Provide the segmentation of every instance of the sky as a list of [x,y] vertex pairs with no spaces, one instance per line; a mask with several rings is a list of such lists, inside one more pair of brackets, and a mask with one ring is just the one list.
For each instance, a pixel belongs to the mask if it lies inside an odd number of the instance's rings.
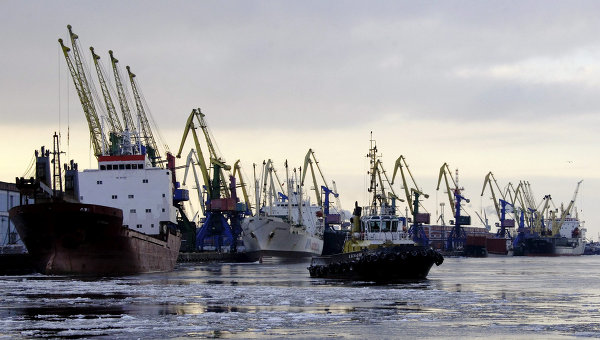
[[[177,153],[187,117],[193,108],[201,108],[222,157],[231,164],[240,159],[248,182],[253,178],[252,166],[271,158],[283,173],[283,162],[300,167],[309,148],[313,150],[328,181],[335,180],[343,208],[350,211],[355,202],[367,204],[367,154],[372,133],[384,166],[391,177],[395,160],[403,154],[420,189],[431,196],[422,203],[436,220],[442,201],[449,205],[443,188],[436,190],[440,167],[445,163],[459,171],[459,183],[470,202],[465,208],[476,224],[476,213],[484,211],[492,225],[497,221],[488,189],[481,195],[486,174],[492,171],[501,188],[527,180],[538,204],[548,193],[557,207],[572,200],[578,180],[583,180],[575,204],[591,238],[597,240],[600,233],[600,211],[594,204],[600,200],[599,148],[600,112],[600,44],[599,1],[118,1],[0,1],[0,104],[0,181],[10,182],[25,174],[36,148],[52,145],[52,133],[61,133],[64,160],[75,159],[83,169],[97,166],[91,153],[87,125],[57,39],[68,41],[67,24],[72,25],[85,52],[92,45],[106,68],[110,70],[108,50],[113,50],[122,67],[130,64],[162,138],[172,152]],[[188,141],[180,166],[193,143]],[[92,65],[91,56],[86,52],[87,65]]]

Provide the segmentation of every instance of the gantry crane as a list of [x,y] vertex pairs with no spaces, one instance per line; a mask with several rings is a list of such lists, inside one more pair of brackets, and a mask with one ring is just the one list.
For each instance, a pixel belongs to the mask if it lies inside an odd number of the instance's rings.
[[[106,139],[102,130],[102,126],[95,107],[81,58],[81,54],[77,42],[78,36],[72,30],[72,25],[67,26],[69,32],[72,48],[65,46],[62,39],[57,39],[60,44],[78,95],[87,121],[90,134],[90,139],[95,156],[99,156],[106,153]],[[72,52],[73,56],[74,62],[70,59],[69,52]]]
[[[429,245],[429,241],[422,227],[423,223],[427,224],[430,223],[430,213],[419,213],[419,207],[420,203],[418,198],[421,196],[428,198],[429,194],[424,194],[418,186],[403,155],[402,155],[396,160],[391,183],[389,184],[393,185],[399,169],[407,203],[413,219],[413,223],[408,231],[412,236],[414,241],[425,246]],[[409,187],[403,168],[406,168],[412,182],[413,187]],[[414,196],[414,202],[413,199],[413,194]]]
[[[439,190],[440,184],[443,176],[445,183],[450,205],[452,209],[454,217],[454,225],[447,240],[446,246],[446,250],[451,251],[465,247],[466,241],[466,233],[462,227],[462,225],[471,225],[470,216],[461,216],[461,200],[468,202],[470,201],[461,195],[462,188],[459,188],[457,181],[452,175],[452,174],[447,163],[445,163],[441,166],[436,190]],[[450,187],[449,177],[454,187]]]

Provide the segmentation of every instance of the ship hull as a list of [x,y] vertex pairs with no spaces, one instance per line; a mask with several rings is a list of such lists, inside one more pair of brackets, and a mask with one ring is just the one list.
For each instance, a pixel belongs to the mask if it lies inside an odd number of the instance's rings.
[[514,249],[514,256],[576,256],[583,255],[586,242],[581,238],[549,237],[532,237],[530,238],[526,238],[517,243]]
[[323,249],[323,239],[315,235],[309,233],[300,228],[294,227],[282,219],[275,217],[263,217],[259,218],[249,218],[244,220],[242,224],[243,235],[242,238],[246,251],[254,256],[268,256],[288,258],[299,258],[320,255]]
[[420,246],[412,245],[399,245],[325,256],[314,257],[309,268],[310,276],[316,278],[338,279],[387,283],[426,279],[433,264],[440,265],[443,261],[443,256],[437,251]]
[[121,209],[89,204],[62,202],[52,202],[18,206],[10,210],[10,216],[28,250],[37,271],[44,274],[98,275],[99,276],[171,271],[175,266],[181,241],[180,233],[169,231],[160,235],[152,236],[141,233],[123,226],[123,214]]

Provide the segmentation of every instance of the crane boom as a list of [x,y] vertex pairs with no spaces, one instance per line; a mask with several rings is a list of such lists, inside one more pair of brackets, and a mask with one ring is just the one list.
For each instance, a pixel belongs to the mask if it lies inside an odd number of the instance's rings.
[[162,167],[162,162],[160,162],[161,156],[150,126],[138,89],[135,79],[136,75],[132,73],[130,67],[126,66],[130,81],[137,110],[140,123],[140,138],[145,138],[145,146],[148,148],[147,153],[153,165],[157,164]]
[[447,193],[451,208],[452,208],[453,216],[456,215],[455,200],[454,202],[453,193],[448,178],[449,176],[455,188],[458,188],[457,184],[452,175],[447,163],[444,163],[440,169],[437,187],[436,190],[439,190],[440,184],[443,176],[446,185]]
[[123,130],[120,122],[114,105],[99,61],[100,57],[94,52],[94,48],[90,46],[90,49],[93,59],[101,89],[105,103],[108,115],[108,121],[110,125],[110,132],[118,134],[122,133]]
[[[407,204],[410,210],[411,214],[415,213],[413,204],[412,193],[415,192],[420,195],[424,195],[427,199],[428,195],[423,193],[419,188],[415,180],[403,155],[401,155],[395,162],[394,170],[392,178],[391,185],[393,185],[398,171],[399,169],[405,194]],[[412,181],[414,188],[409,188],[406,179],[403,169],[405,167]]]
[[243,197],[244,197],[244,201],[249,212],[250,210],[251,212],[251,206],[248,193],[247,192],[246,185],[242,175],[240,163],[240,160],[238,160],[234,163],[233,170],[233,175],[235,178],[236,174],[239,176],[239,181],[240,181],[239,185],[242,189]]
[[[494,176],[492,172],[490,171],[486,176],[484,180],[483,189],[482,187],[481,197],[482,195],[483,197],[486,186],[489,186],[492,196],[492,201],[493,199],[495,209],[497,213],[499,219],[502,219],[501,215],[501,209],[498,203],[499,201],[496,196],[494,189],[494,184],[501,197],[501,199],[505,200],[505,198],[500,189]],[[493,179],[493,183],[492,185],[492,181]]]
[[321,191],[319,190],[320,186],[318,185],[314,168],[313,164],[315,164],[323,182],[325,187],[330,188],[328,183],[325,178],[317,160],[313,150],[309,149],[305,157],[303,168],[304,170],[301,180],[301,185],[304,185],[305,178],[307,173],[308,173],[307,169],[310,168],[310,170],[316,195],[317,202],[319,206],[322,206],[322,202]]
[[554,224],[553,230],[552,231],[553,235],[558,235],[560,232],[560,230],[571,210],[576,200],[578,193],[580,185],[583,181],[584,180],[580,180],[577,184],[572,200],[569,203],[567,207],[562,213],[561,218],[558,224]]
[[196,116],[199,122],[200,127],[202,130],[205,137],[206,142],[209,153],[211,164],[215,164],[219,165],[219,169],[218,174],[221,188],[224,192],[226,197],[230,197],[230,191],[225,177],[224,170],[231,171],[231,166],[227,165],[222,157],[218,154],[214,145],[208,129],[208,126],[204,118],[206,116],[202,113],[200,108],[198,108]]
[[[57,39],[60,44],[68,67],[83,109],[90,133],[90,139],[94,153],[97,156],[103,155],[105,151],[106,140],[102,131],[101,124],[95,109],[92,98],[89,94],[89,88],[87,88],[87,83],[83,69],[80,61],[77,61],[75,51],[79,51],[73,45],[73,54],[76,60],[74,64],[69,55],[70,49],[69,47],[65,46],[62,39]],[[71,36],[72,42],[76,43],[77,36],[72,32],[70,24],[68,26],[69,32]],[[81,73],[79,73],[78,69],[82,69]]]
[[117,65],[118,61],[114,56],[112,50],[109,50],[109,53],[113,70],[113,75],[114,77],[122,115],[122,118],[125,128],[134,134],[137,134],[137,129],[132,117],[127,99],[120,75],[119,70]]
[[209,197],[211,197],[211,187],[210,178],[208,172],[208,168],[204,158],[194,124],[193,119],[197,114],[196,109],[193,109],[189,116],[184,129],[184,132],[180,146],[180,147],[176,156],[177,158],[181,158],[181,153],[185,144],[188,134],[191,130],[194,141],[195,147],[204,183]]

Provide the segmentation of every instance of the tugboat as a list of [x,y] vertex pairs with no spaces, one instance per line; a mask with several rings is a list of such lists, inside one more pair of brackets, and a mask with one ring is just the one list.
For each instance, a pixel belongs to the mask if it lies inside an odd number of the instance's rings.
[[387,196],[384,190],[383,183],[379,180],[384,172],[381,163],[377,158],[377,149],[373,139],[368,155],[371,165],[370,175],[371,183],[369,191],[373,193],[372,205],[366,208],[368,213],[362,216],[363,208],[356,203],[351,221],[352,228],[350,237],[346,240],[342,253],[317,257],[313,257],[308,268],[311,277],[320,278],[371,281],[382,283],[400,282],[426,279],[433,264],[441,265],[443,261],[443,255],[429,246],[427,240],[423,238],[417,222],[407,231],[406,219],[396,215],[396,197],[392,189]]

